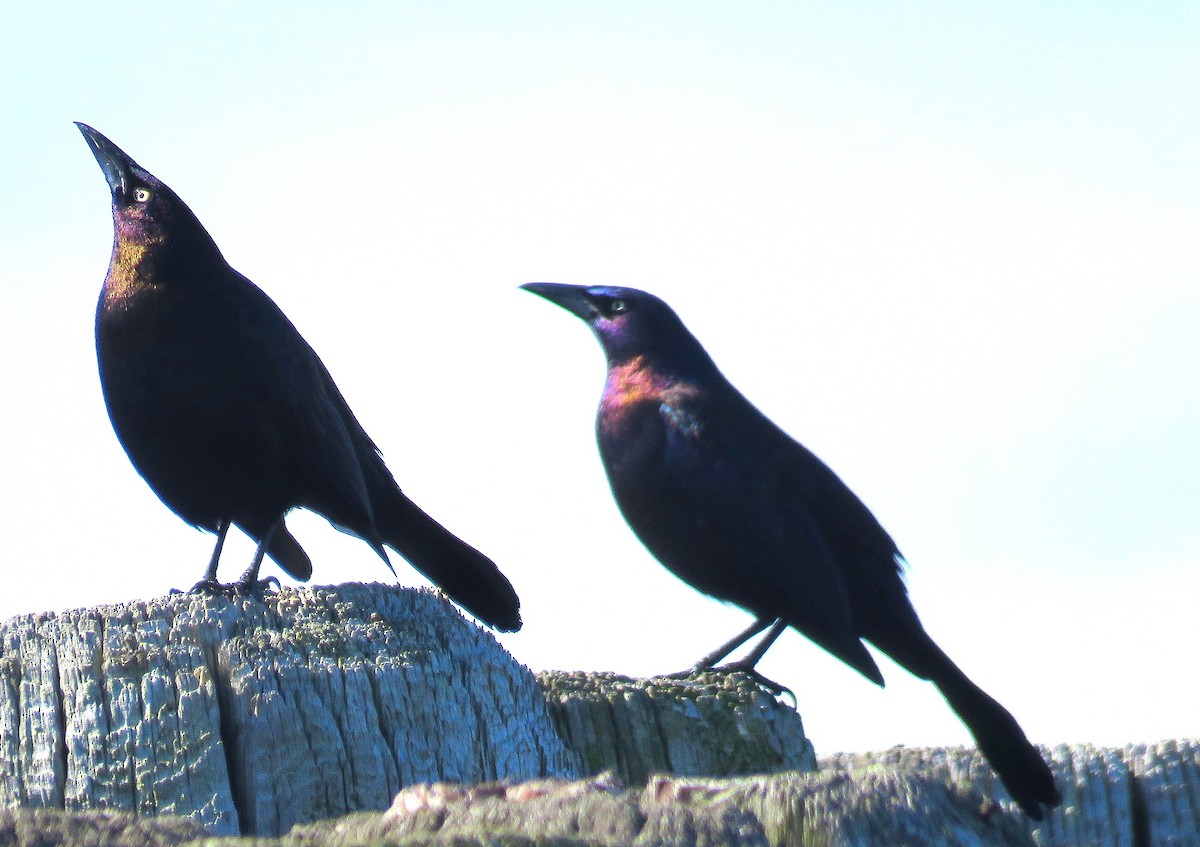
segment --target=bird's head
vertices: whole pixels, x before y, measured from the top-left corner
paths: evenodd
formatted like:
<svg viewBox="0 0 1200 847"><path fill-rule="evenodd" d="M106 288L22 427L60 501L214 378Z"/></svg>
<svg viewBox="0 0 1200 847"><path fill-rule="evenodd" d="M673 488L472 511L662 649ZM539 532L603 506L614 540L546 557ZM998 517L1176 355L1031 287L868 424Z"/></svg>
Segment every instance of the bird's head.
<svg viewBox="0 0 1200 847"><path fill-rule="evenodd" d="M176 242L186 241L216 250L215 245L193 213L167 185L143 168L101 133L82 123L76 122L99 164L111 190L113 215L118 245L133 245L165 252Z"/></svg>
<svg viewBox="0 0 1200 847"><path fill-rule="evenodd" d="M590 326L600 342L610 363L618 364L639 356L653 360L674 359L682 354L691 357L697 351L707 360L702 350L670 306L656 296L635 288L608 286L583 286L544 282L523 284L522 288L545 298L574 314Z"/></svg>

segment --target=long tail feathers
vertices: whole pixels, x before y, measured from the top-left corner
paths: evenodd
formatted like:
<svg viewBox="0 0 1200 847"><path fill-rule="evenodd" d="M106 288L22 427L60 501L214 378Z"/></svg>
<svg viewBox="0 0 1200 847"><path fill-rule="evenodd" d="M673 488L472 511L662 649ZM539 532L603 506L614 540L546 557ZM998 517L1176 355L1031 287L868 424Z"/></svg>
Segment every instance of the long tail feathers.
<svg viewBox="0 0 1200 847"><path fill-rule="evenodd" d="M455 536L427 515L397 490L383 508L376 501L375 517L383 541L402 555L411 565L434 583L454 601L480 620L502 631L518 631L522 625L517 594L508 580L491 560Z"/></svg>
<svg viewBox="0 0 1200 847"><path fill-rule="evenodd" d="M272 531L269 524L240 522L236 524L257 544L261 544L261 539L270 532L270 538L265 553L290 576L302 582L306 581L312 576L312 564L309 557L289 531L281 519Z"/></svg>
<svg viewBox="0 0 1200 847"><path fill-rule="evenodd" d="M1045 808L1058 807L1062 798L1051 770L1039 752L1029 741L1013 716L1000 704L972 682L929 637L910 608L906 626L879 628L867 638L915 676L932 681L975 739L977 747L990 764L1010 795L1031 819L1042 820Z"/></svg>
<svg viewBox="0 0 1200 847"><path fill-rule="evenodd" d="M962 720L973 736L980 751L991 765L1010 795L1030 818L1037 820L1043 819L1043 808L1053 808L1061 803L1062 798L1052 772L1039 752L1029 741L1013 716L996 701L975 685L952 664L954 672L934 681L950 706Z"/></svg>

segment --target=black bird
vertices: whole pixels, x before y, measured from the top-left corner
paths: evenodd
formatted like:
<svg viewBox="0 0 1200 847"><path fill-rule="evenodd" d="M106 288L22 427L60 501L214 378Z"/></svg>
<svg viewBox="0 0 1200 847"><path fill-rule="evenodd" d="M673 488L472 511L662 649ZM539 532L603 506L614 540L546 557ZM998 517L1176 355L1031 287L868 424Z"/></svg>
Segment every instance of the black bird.
<svg viewBox="0 0 1200 847"><path fill-rule="evenodd" d="M115 228L114 249L96 313L96 343L103 394L114 430L136 469L169 508L191 525L217 534L215 549L199 589L222 589L215 576L222 544L231 523L246 532L258 545L251 565L235 586L240 590L253 590L264 552L299 581L311 577L311 562L284 524L285 513L299 506L321 514L338 528L364 540L388 563L383 545L391 546L471 614L499 629L513 631L521 626L518 597L493 562L439 525L402 494L377 449L354 416L319 357L270 298L228 264L204 227L173 191L98 132L80 122L79 127L110 185Z"/></svg>
<svg viewBox="0 0 1200 847"><path fill-rule="evenodd" d="M601 457L620 511L640 540L675 575L702 592L744 608L757 617L752 627L701 660L696 669L710 667L752 636L770 627L770 632L745 660L725 667L749 671L788 624L880 686L884 679L862 640L867 640L915 675L933 682L970 731L1013 798L1035 820L1062 801L1050 770L1007 710L971 682L925 632L907 595L898 547L860 500L827 466L764 416L726 380L701 345L665 302L639 289L532 283L521 286L584 319L598 338L607 357L607 378L597 417L597 435Z"/></svg>

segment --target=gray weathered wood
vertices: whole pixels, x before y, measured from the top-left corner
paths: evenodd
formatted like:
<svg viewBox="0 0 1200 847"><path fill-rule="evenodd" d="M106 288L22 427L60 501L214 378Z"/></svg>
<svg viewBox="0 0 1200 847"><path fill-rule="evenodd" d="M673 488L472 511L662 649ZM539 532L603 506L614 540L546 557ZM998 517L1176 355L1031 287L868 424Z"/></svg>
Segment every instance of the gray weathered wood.
<svg viewBox="0 0 1200 847"><path fill-rule="evenodd" d="M1169 844L1178 847L1200 847L1200 739L1182 739L1150 745L1142 744L1124 747L1124 758L1134 780L1134 797L1145 806L1145 835L1149 844Z"/></svg>
<svg viewBox="0 0 1200 847"><path fill-rule="evenodd" d="M581 757L586 775L612 771L629 785L641 783L653 772L715 777L795 770L815 770L816 759L798 713L764 691L744 674L707 673L684 680L663 678L635 679L615 674L552 671L538 674L555 722L566 744Z"/></svg>
<svg viewBox="0 0 1200 847"><path fill-rule="evenodd" d="M1200 845L1200 742L1185 740L1117 748L1060 745L1047 753L1064 789L1065 805L1038 827L996 805L1005 795L986 763L972 749L896 749L877 754L831 757L812 775L812 752L797 714L740 676L712 674L689 680L636 680L610 674L544 673L537 679L435 593L379 585L346 587L286 590L261 601L184 595L67 613L23 616L0 624L0 807L24 807L0 814L0 843L64 845L137 843L144 823L147 843L174 844L197 833L167 816L184 815L218 833L280 833L299 823L332 817L297 832L291 843L521 844L829 844L1027 844L1031 835L1041 847ZM636 789L622 789L618 777L526 783L519 780L584 777L607 768L625 776ZM393 812L337 817L355 809L385 809L400 792ZM721 780L712 777L757 771L782 774ZM52 810L106 810L78 816ZM497 842L486 840L499 826L507 834ZM131 823L117 808L143 816Z"/></svg>
<svg viewBox="0 0 1200 847"><path fill-rule="evenodd" d="M861 844L918 845L972 844L981 845L1032 845L1032 839L1010 815L980 816L983 796L970 791L959 792L938 781L908 773L874 768L855 774L829 772L821 774L791 772L778 775L724 779L654 776L642 787L626 790L614 779L463 788L456 786L423 786L402 792L382 819L360 830L356 837L366 840L379 836L414 838L416 843L473 845L487 843L485 838L509 834L539 839L578 838L590 845L678 845L682 847L717 847L815 844L837 847Z"/></svg>
<svg viewBox="0 0 1200 847"><path fill-rule="evenodd" d="M957 790L931 778L875 767L859 772L792 773L721 780L654 776L643 786L627 789L612 775L581 781L548 780L514 783L416 785L400 793L387 813L365 813L299 826L283 838L185 840L195 834L179 831L177 822L162 821L149 844L199 847L284 847L318 844L328 847L391 845L398 847L482 847L486 845L578 847L750 847L895 845L899 847L1031 847L1033 841L1014 817L980 812L990 807L977 792ZM105 842L72 840L111 827L118 836L128 832L138 819L92 814L40 821L38 830L26 823L26 833L40 835L38 847L77 847ZM0 836L5 832L5 814L0 812Z"/></svg>
<svg viewBox="0 0 1200 847"><path fill-rule="evenodd" d="M291 589L259 599L182 595L71 612L17 617L0 627L0 804L75 809L128 809L143 815L185 814L221 833L280 833L293 825L364 808L384 808L405 784L446 779L470 781L573 774L579 767L556 733L535 679L486 633L463 619L449 603L432 593L378 585L347 585L336 588Z"/></svg>
<svg viewBox="0 0 1200 847"><path fill-rule="evenodd" d="M1113 748L1088 745L1061 745L1044 750L1064 794L1064 804L1039 823L1020 818L1041 847L1148 847L1155 844L1176 847L1200 847L1200 740L1188 739ZM821 768L860 768L873 764L919 772L958 785L972 785L986 795L1003 801L1008 808L1015 808L989 766L974 748L896 748L884 752L861 754L838 754L821 760Z"/></svg>
<svg viewBox="0 0 1200 847"><path fill-rule="evenodd" d="M127 812L67 812L59 809L41 808L20 808L16 809L0 809L0 843L6 847L171 847L207 838L211 835L206 828L192 820L175 816L140 817Z"/></svg>
<svg viewBox="0 0 1200 847"><path fill-rule="evenodd" d="M543 677L555 717L579 752L562 743L538 683L489 636L434 593L381 585L348 585L335 588L290 589L259 599L182 595L86 610L19 617L0 625L0 805L82 809L127 809L143 815L184 814L220 833L284 833L294 824L388 805L400 787L417 783L564 776L578 777L614 766L637 783L653 770L721 775L813 766L799 716L741 677L714 676L703 681L631 680L610 675L548 674Z"/></svg>
<svg viewBox="0 0 1200 847"><path fill-rule="evenodd" d="M1030 834L1021 815L1003 813L965 778L950 782L942 777L953 769L964 775L978 764L969 750L899 750L837 758L818 773L793 773L722 780L653 776L645 786L626 790L614 776L581 781L539 780L521 783L415 785L401 791L386 814L366 813L300 826L284 839L236 841L239 846L321 844L330 847L368 845L555 845L575 847L657 844L667 847L766 845L965 845L1068 844L1083 847L1114 844L1189 845L1198 843L1194 813L1197 790L1196 743L1169 743L1114 749L1060 748L1053 757L1061 775L1072 779L1068 805L1060 814L1070 824L1047 822ZM110 813L32 818L34 811L0 812L0 843L20 843L42 847L140 843L129 834L147 831L146 844L175 845L197 836L174 820L142 821ZM1104 796L1103 763L1113 764L1115 751L1136 765L1131 769L1148 790L1146 825L1137 838L1126 830L1121 819L1109 816L1106 803L1082 798ZM226 839L208 839L192 847L232 847ZM1101 817L1089 819L1089 803Z"/></svg>

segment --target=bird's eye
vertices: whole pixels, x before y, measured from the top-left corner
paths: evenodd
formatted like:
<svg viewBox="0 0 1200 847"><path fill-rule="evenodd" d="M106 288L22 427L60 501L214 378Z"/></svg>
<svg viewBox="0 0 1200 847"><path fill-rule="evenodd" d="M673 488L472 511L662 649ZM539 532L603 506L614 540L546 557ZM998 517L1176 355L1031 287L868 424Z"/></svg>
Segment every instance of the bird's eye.
<svg viewBox="0 0 1200 847"><path fill-rule="evenodd" d="M628 304L623 300L617 299L610 302L609 309L610 313L615 314L627 311L628 309Z"/></svg>
<svg viewBox="0 0 1200 847"><path fill-rule="evenodd" d="M148 189L139 187L135 190L133 195L136 202L143 203L147 202L150 197L150 193Z"/></svg>

